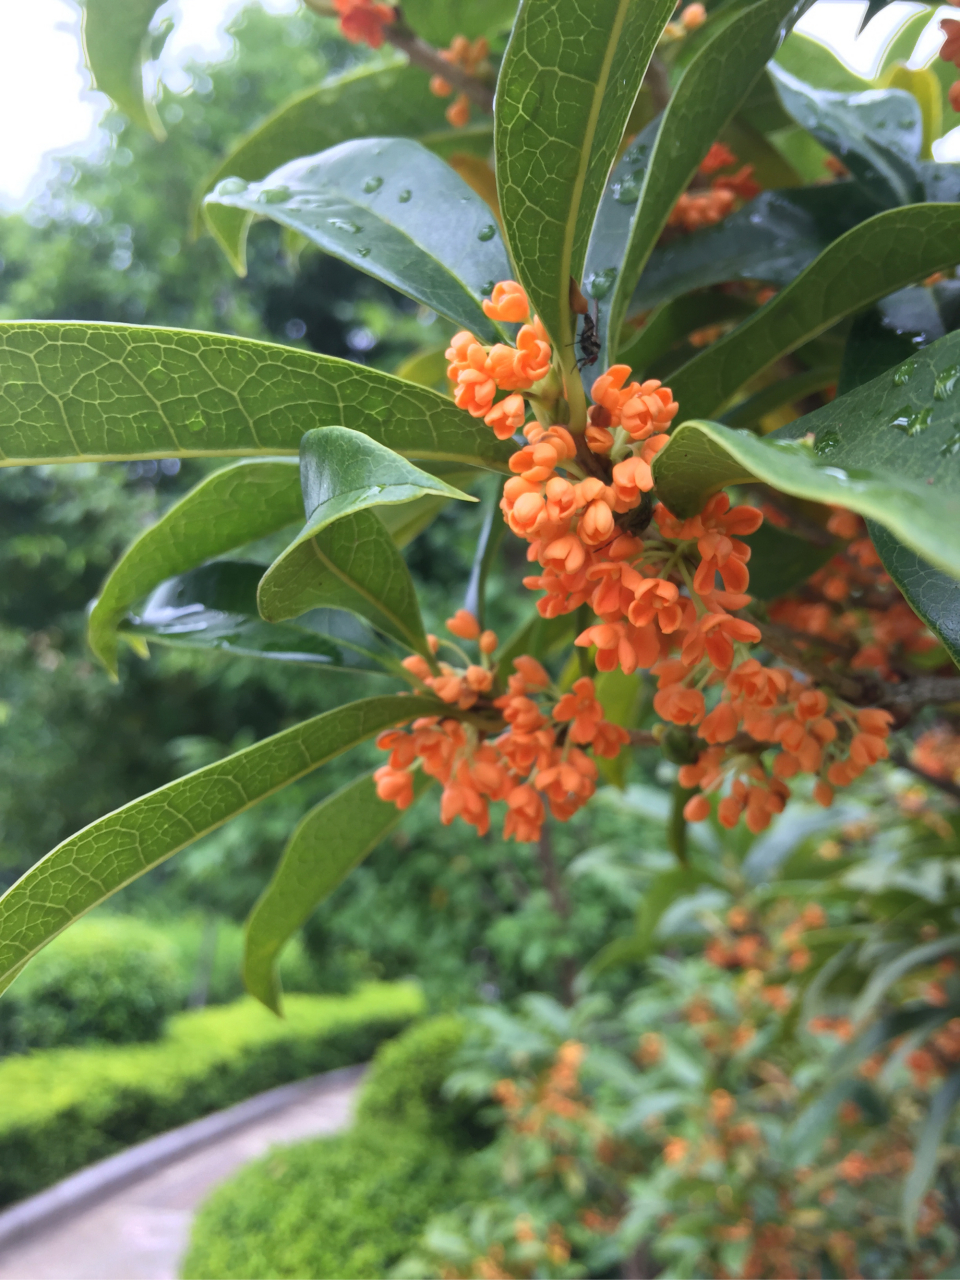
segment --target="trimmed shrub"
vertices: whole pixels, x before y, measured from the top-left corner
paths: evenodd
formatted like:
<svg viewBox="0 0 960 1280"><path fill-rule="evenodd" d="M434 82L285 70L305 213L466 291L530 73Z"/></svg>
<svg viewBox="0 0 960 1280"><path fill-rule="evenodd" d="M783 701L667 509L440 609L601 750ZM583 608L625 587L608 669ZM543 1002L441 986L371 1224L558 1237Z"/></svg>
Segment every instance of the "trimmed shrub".
<svg viewBox="0 0 960 1280"><path fill-rule="evenodd" d="M457 1156L453 1149L435 1137L406 1126L366 1124L349 1133L276 1150L217 1189L199 1213L182 1274L189 1280L291 1277L310 1277L352 1280L383 1277L408 1252L433 1214L455 1206L462 1197Z"/></svg>
<svg viewBox="0 0 960 1280"><path fill-rule="evenodd" d="M368 1059L380 1042L399 1031L422 1011L422 994L414 984L370 984L349 997L289 996L285 1001L285 1017L279 1020L251 998L230 1005L178 1014L170 1019L165 1037L155 1044L126 1047L48 1050L0 1061L0 1205L33 1193L86 1164L152 1135L224 1107L279 1084Z"/></svg>
<svg viewBox="0 0 960 1280"><path fill-rule="evenodd" d="M183 1274L190 1280L288 1277L347 1280L378 1280L415 1247L429 1218L455 1207L470 1194L464 1159L487 1135L476 1121L473 1109L444 1099L442 1087L464 1036L464 1022L456 1016L440 1016L417 1023L377 1052L358 1099L356 1128L346 1134L276 1150L219 1187L198 1213Z"/></svg>
<svg viewBox="0 0 960 1280"><path fill-rule="evenodd" d="M32 960L0 1005L0 1051L9 1053L91 1042L129 1043L154 1040L162 1033L167 1017L183 1005L184 985L177 950L162 932L134 918L105 916L78 922Z"/></svg>

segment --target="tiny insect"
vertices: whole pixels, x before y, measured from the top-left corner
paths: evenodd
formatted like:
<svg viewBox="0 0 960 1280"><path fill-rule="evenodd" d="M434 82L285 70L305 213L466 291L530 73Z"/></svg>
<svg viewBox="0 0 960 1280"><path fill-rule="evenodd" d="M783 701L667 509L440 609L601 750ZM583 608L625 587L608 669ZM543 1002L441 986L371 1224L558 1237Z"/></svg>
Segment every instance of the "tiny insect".
<svg viewBox="0 0 960 1280"><path fill-rule="evenodd" d="M591 316L588 302L581 292L575 280L571 276L570 283L570 307L574 314L583 316L583 323L577 343L581 354L577 364L578 371L597 362L601 349L597 320L598 303L594 300L595 313Z"/></svg>
<svg viewBox="0 0 960 1280"><path fill-rule="evenodd" d="M601 343L596 318L588 312L583 317L583 322L578 341L579 350L581 354L577 364L578 370L582 370L586 366L592 366L597 362L601 349Z"/></svg>

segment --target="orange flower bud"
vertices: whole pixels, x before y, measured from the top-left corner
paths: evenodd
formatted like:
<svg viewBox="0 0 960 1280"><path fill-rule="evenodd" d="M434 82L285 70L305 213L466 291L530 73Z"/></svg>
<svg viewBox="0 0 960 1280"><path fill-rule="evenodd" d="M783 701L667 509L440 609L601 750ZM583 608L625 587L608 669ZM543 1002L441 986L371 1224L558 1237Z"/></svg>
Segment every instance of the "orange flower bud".
<svg viewBox="0 0 960 1280"><path fill-rule="evenodd" d="M460 638L467 640L474 640L480 635L480 627L474 615L465 609L461 608L453 616L447 620L445 625L450 632Z"/></svg>

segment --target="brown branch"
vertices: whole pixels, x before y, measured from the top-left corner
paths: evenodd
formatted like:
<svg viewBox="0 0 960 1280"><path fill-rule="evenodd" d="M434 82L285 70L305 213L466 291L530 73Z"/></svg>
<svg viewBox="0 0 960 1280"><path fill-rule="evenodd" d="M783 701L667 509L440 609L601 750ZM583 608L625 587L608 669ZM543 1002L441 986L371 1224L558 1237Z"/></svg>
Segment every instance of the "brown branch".
<svg viewBox="0 0 960 1280"><path fill-rule="evenodd" d="M771 651L812 676L820 683L830 688L846 701L856 704L868 702L876 706L876 699L871 695L881 682L871 679L858 679L833 669L799 649L787 629L771 623L761 623L753 619L761 634L762 641Z"/></svg>
<svg viewBox="0 0 960 1280"><path fill-rule="evenodd" d="M407 55L411 62L433 75L437 75L448 82L453 88L463 93L480 109L489 114L493 111L494 91L488 84L457 65L442 58L439 51L415 34L399 16L396 22L384 27L384 37L387 42Z"/></svg>
<svg viewBox="0 0 960 1280"><path fill-rule="evenodd" d="M492 113L494 94L490 86L457 65L446 61L438 50L415 34L405 23L400 9L396 8L397 17L395 21L383 27L383 34L385 41L406 54L411 62L433 75L438 75L454 88L466 94L473 103L488 113ZM320 16L337 18L338 14L330 0L304 0L307 7Z"/></svg>
<svg viewBox="0 0 960 1280"><path fill-rule="evenodd" d="M899 767L908 770L927 783L955 799L960 801L960 786L948 779L939 778L912 762L906 754L895 747L890 753L890 760Z"/></svg>

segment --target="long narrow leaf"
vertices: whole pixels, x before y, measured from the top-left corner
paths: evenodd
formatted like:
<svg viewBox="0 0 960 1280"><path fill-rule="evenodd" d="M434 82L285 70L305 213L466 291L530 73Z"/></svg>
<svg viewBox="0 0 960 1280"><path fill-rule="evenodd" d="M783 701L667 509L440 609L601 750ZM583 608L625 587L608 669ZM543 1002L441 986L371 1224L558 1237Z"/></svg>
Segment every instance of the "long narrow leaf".
<svg viewBox="0 0 960 1280"><path fill-rule="evenodd" d="M414 140L395 138L365 138L346 142L318 154L300 157L271 172L261 182L247 184L236 178L225 179L206 199L205 206L231 208L269 218L306 237L309 242L477 334L483 342L496 342L501 335L481 309L482 295L511 274L504 246L489 206L446 163Z"/></svg>
<svg viewBox="0 0 960 1280"><path fill-rule="evenodd" d="M922 1127L912 1166L904 1182L902 1212L902 1223L908 1239L914 1240L916 1236L916 1222L922 1201L936 1178L940 1148L960 1097L960 1071L953 1071L936 1093Z"/></svg>
<svg viewBox="0 0 960 1280"><path fill-rule="evenodd" d="M500 72L495 107L498 194L510 251L535 309L570 366L574 336L569 303L569 278L580 278L596 209L647 65L673 7L671 0L597 0L587 7L548 0L523 0Z"/></svg>
<svg viewBox="0 0 960 1280"><path fill-rule="evenodd" d="M243 456L296 454L305 430L337 424L361 431L405 456L431 461L451 461L503 471L515 445L498 442L488 428L478 425L443 395L370 368L303 350L220 334L82 322L8 322L0 324L0 465L195 456Z"/></svg>
<svg viewBox="0 0 960 1280"><path fill-rule="evenodd" d="M960 234L960 206L941 203L909 206L876 215L839 238L779 294L727 336L720 339L672 376L671 385L685 417L708 416L723 407L740 386L771 363L851 314L890 293L954 263Z"/></svg>
<svg viewBox="0 0 960 1280"><path fill-rule="evenodd" d="M73 921L154 866L269 795L383 729L432 711L436 704L430 699L400 695L365 699L312 718L133 801L68 838L37 863L0 898L0 991L5 989L28 960Z"/></svg>
<svg viewBox="0 0 960 1280"><path fill-rule="evenodd" d="M786 20L795 6L795 0L763 0L708 24L704 37L673 92L645 164L641 182L636 181L637 199L632 218L625 220L621 212L630 212L629 205L615 209L621 164L613 176L605 204L608 214L625 223L622 249L607 261L598 254L589 253L588 275L602 279L605 272L616 272L615 283L601 303L601 334L606 334L613 353L630 298L671 210L719 132L746 98L763 68L775 52ZM598 232L605 213L603 208L598 218Z"/></svg>
<svg viewBox="0 0 960 1280"><path fill-rule="evenodd" d="M228 551L287 527L302 517L303 508L297 464L292 460L245 461L223 469L204 479L135 540L109 574L90 613L88 623L88 639L91 649L113 675L117 670L117 626L129 608L159 584Z"/></svg>
<svg viewBox="0 0 960 1280"><path fill-rule="evenodd" d="M290 837L276 871L251 912L247 922L243 971L245 986L258 1000L279 1014L281 1008L281 986L275 962L284 945L315 909L396 825L402 815L395 805L379 800L372 776L368 774L350 783L314 807L300 822ZM417 799L433 782L425 775L417 774L413 788Z"/></svg>

